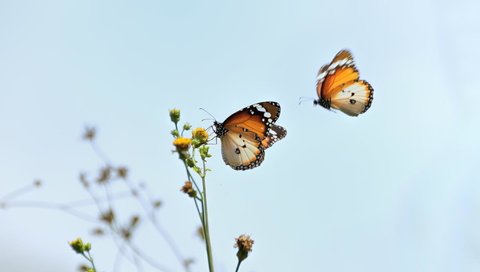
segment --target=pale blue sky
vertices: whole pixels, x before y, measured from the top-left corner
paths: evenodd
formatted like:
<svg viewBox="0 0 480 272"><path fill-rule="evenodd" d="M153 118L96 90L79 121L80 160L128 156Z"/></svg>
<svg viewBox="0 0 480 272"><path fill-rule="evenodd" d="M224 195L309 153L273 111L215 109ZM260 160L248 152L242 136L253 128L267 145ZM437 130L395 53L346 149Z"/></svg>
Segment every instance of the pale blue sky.
<svg viewBox="0 0 480 272"><path fill-rule="evenodd" d="M168 108L182 108L182 118L196 126L209 126L210 122L201 122L207 115L197 108L205 108L220 121L238 109L256 102L274 100L282 104L282 114L278 122L288 130L287 137L268 150L262 167L240 173L223 164L219 145L213 146L210 167L215 170L208 179L212 238L217 271L233 271L236 262L232 239L242 233L250 233L255 240L254 251L242 266L242 271L478 271L480 267L480 212L478 167L480 162L480 113L477 78L480 55L480 5L474 1L255 1L0 1L0 196L40 177L47 185L25 199L65 201L87 197L76 179L79 171L95 171L101 163L80 137L85 125L96 125L99 130L99 144L112 159L131 168L133 178L146 181L150 190L161 197L166 204L159 215L185 255L198 259L193 271L206 271L204 249L193 233L198 223L192 203L177 191L185 178L179 161L172 153ZM91 238L88 234L92 225L58 212L30 209L0 210L0 264L12 271L74 271L80 259L66 247L66 242L80 235L94 242L94 253L101 271L111 271L115 248L111 240ZM356 119L297 102L300 96L315 96L315 78L317 70L343 48L351 49L361 74L375 89L373 105L369 111ZM147 229L139 239L145 249L176 272L179 266L160 243L151 240ZM126 262L124 271L133 271Z"/></svg>

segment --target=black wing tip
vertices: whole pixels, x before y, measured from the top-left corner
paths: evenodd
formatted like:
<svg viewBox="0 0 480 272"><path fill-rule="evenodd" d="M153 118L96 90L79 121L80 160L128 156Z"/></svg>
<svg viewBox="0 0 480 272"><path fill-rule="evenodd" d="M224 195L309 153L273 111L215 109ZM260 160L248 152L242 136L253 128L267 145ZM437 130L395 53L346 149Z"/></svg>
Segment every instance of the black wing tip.
<svg viewBox="0 0 480 272"><path fill-rule="evenodd" d="M264 148L263 148L260 146L259 148L260 152L256 157L256 159L248 164L249 165L244 165L234 166L230 165L232 169L236 170L240 170L243 171L252 169L257 167L261 165L264 160L265 156Z"/></svg>
<svg viewBox="0 0 480 272"><path fill-rule="evenodd" d="M367 103L364 108L364 110L360 113L365 113L371 106L373 102L373 98L374 90L370 83L369 83L365 80L360 80L360 82L365 83L363 84L367 85L369 92L370 90L369 99Z"/></svg>

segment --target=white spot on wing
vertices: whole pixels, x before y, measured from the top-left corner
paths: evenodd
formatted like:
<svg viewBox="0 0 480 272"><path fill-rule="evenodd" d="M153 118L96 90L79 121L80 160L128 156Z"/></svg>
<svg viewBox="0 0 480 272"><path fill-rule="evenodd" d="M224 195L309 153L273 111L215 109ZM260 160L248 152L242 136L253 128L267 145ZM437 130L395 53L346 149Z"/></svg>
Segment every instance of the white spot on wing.
<svg viewBox="0 0 480 272"><path fill-rule="evenodd" d="M317 77L317 81L323 81L323 80L325 77L327 73L327 71L320 73Z"/></svg>

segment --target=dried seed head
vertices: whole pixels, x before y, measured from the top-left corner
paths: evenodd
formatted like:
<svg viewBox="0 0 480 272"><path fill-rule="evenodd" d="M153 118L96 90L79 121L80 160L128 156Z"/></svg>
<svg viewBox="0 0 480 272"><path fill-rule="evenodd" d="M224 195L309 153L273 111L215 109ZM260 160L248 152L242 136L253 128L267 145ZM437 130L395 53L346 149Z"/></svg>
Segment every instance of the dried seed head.
<svg viewBox="0 0 480 272"><path fill-rule="evenodd" d="M105 167L101 169L100 170L99 176L97 178L97 182L100 183L105 183L109 181L111 176L111 168L108 166Z"/></svg>
<svg viewBox="0 0 480 272"><path fill-rule="evenodd" d="M152 202L153 207L156 209L160 208L162 204L162 201L160 200L156 200Z"/></svg>
<svg viewBox="0 0 480 272"><path fill-rule="evenodd" d="M252 251L253 243L254 245L254 240L251 239L249 235L242 234L237 239L236 237L236 242L234 246L236 248L238 248L237 256L240 262L242 261L248 257L248 253Z"/></svg>
<svg viewBox="0 0 480 272"><path fill-rule="evenodd" d="M101 228L96 228L94 229L93 229L91 233L94 235L99 236L103 236L105 233L103 229Z"/></svg>
<svg viewBox="0 0 480 272"><path fill-rule="evenodd" d="M93 127L86 127L85 131L83 135L83 139L87 141L93 141L95 138L96 133L96 129Z"/></svg>
<svg viewBox="0 0 480 272"><path fill-rule="evenodd" d="M116 170L118 177L123 178L121 179L126 179L128 174L128 168L124 167L118 167Z"/></svg>
<svg viewBox="0 0 480 272"><path fill-rule="evenodd" d="M204 231L203 226L199 226L197 229L197 233L198 237L200 237L204 242L205 240L205 235Z"/></svg>
<svg viewBox="0 0 480 272"><path fill-rule="evenodd" d="M108 224L112 224L115 219L115 215L113 211L114 210L109 210L101 214L100 219Z"/></svg>
<svg viewBox="0 0 480 272"><path fill-rule="evenodd" d="M189 195L189 197L191 197L193 198L197 196L197 193L193 187L193 183L189 181L186 181L184 185L182 186L181 191Z"/></svg>

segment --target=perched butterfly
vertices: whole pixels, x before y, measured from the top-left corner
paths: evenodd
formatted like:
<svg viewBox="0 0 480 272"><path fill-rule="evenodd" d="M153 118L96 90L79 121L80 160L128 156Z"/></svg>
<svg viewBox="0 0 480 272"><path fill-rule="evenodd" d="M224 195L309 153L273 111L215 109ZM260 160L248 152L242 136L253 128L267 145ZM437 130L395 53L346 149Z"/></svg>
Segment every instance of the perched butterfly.
<svg viewBox="0 0 480 272"><path fill-rule="evenodd" d="M316 88L319 99L314 100L314 105L319 105L327 109L336 109L341 111L350 116L356 116L367 111L372 104L373 96L373 89L367 81L359 79L359 72L355 66L351 53L346 50L342 50L334 57L330 64L322 66L319 71L317 77L317 84Z"/></svg>
<svg viewBox="0 0 480 272"><path fill-rule="evenodd" d="M264 154L265 150L279 140L285 137L287 132L284 128L275 124L280 115L280 105L276 102L260 102L247 107L231 115L222 123L214 121L214 131L221 142L222 156L225 163L236 170L247 170L259 166L264 159Z"/></svg>

